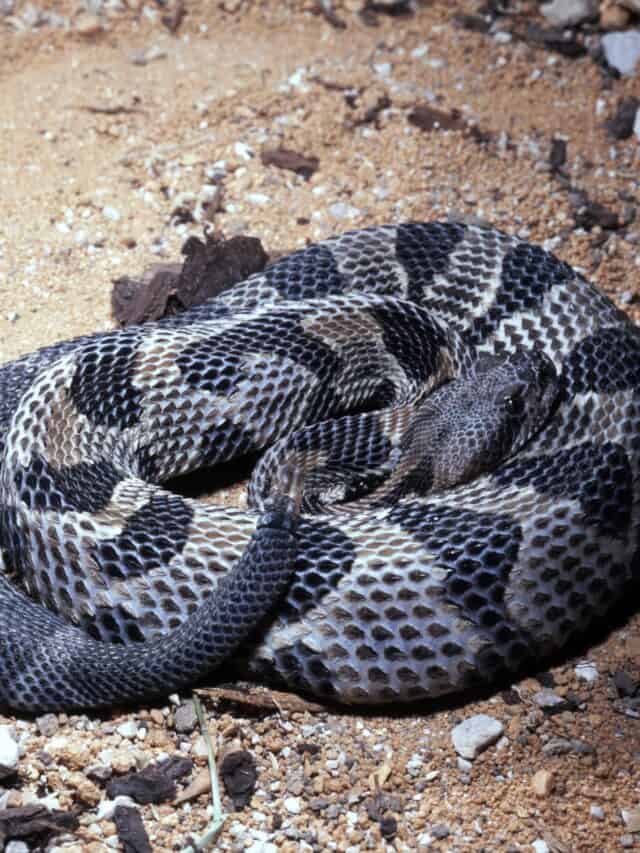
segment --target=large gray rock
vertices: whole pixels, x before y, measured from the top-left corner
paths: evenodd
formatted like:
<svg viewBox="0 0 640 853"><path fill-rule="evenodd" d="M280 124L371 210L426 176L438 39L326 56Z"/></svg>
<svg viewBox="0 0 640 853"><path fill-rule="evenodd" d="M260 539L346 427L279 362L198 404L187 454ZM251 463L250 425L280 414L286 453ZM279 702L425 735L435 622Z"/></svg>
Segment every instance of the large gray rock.
<svg viewBox="0 0 640 853"><path fill-rule="evenodd" d="M623 74L629 75L633 74L640 60L640 30L629 30L621 32L606 33L601 40L602 47L608 64Z"/></svg>
<svg viewBox="0 0 640 853"><path fill-rule="evenodd" d="M567 27L574 26L592 18L596 18L599 13L599 0L552 0L552 2L546 3L540 7L542 13L552 25L560 27Z"/></svg>

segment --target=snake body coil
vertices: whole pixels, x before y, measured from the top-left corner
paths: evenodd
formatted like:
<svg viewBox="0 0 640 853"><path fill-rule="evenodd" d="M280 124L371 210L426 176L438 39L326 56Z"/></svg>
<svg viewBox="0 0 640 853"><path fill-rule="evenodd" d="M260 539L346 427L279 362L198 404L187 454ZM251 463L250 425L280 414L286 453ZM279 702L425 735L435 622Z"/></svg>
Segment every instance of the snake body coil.
<svg viewBox="0 0 640 853"><path fill-rule="evenodd" d="M0 702L21 709L92 707L169 692L204 675L242 645L250 674L343 702L405 701L459 690L516 669L526 659L559 649L612 606L634 575L637 557L640 442L640 333L609 300L568 266L539 248L491 229L453 222L376 227L346 234L293 254L204 305L169 320L55 345L0 368L1 536L5 569L0 575ZM469 368L483 355L501 355L525 348L546 354L558 374L556 405L545 424L512 457L468 484L442 489L434 467L427 485L414 463L407 488L383 491L385 500L298 516L297 458L314 461L309 474L317 494L345 499L363 483L350 466L357 459L375 487L378 461L394 459L397 426L430 389ZM160 483L177 474L276 444L265 458L289 460L275 475L263 460L255 474L250 511L206 506L166 491Z"/></svg>

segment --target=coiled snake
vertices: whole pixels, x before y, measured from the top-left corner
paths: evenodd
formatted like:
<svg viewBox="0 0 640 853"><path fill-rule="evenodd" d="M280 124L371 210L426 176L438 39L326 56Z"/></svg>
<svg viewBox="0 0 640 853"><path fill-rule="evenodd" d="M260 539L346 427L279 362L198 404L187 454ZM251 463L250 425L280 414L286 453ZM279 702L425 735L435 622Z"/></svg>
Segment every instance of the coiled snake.
<svg viewBox="0 0 640 853"><path fill-rule="evenodd" d="M485 682L563 646L607 611L634 575L637 553L640 396L640 335L607 298L564 263L541 249L495 230L453 222L376 227L352 232L292 254L207 303L169 320L54 345L0 368L2 465L0 476L1 540L5 565L0 577L0 704L31 711L104 705L166 693L195 681L235 653L245 673L338 701L375 703L435 696ZM480 400L485 396L475 372L487 357L508 355L509 370L536 368L533 384L542 424L508 394L511 415L527 419L526 431L493 463L474 471L475 480L451 486L456 453L439 466L411 419L436 384L467 374ZM244 510L201 505L157 485L178 473L223 461L273 444L258 465L250 491L255 508ZM465 434L483 458L482 436Z"/></svg>

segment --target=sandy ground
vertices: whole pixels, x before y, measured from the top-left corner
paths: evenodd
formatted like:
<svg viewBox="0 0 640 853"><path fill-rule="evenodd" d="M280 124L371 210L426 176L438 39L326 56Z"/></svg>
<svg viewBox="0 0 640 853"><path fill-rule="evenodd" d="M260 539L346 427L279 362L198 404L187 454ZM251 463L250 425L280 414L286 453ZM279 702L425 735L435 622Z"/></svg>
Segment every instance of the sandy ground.
<svg viewBox="0 0 640 853"><path fill-rule="evenodd" d="M631 221L640 198L638 140L613 140L602 126L621 98L638 92L638 78L611 79L589 57L569 59L507 36L479 34L454 26L452 13L477 11L475 3L434 2L404 18L377 14L374 26L356 13L360 3L337 7L346 29L338 29L304 4L186 2L187 15L174 35L163 25L161 5L135 3L95 20L61 1L43 7L70 17L71 28L26 28L0 22L0 361L56 340L109 327L112 279L140 272L152 261L176 261L186 236L202 234L202 222L183 220L202 213L228 236L238 233L257 235L270 253L289 250L348 228L399 220L443 218L453 209L544 244L581 269L632 312L640 268L640 223ZM622 670L637 683L640 619L617 622L608 637L540 675L478 699L416 709L395 716L290 710L254 714L207 703L210 731L220 749L246 748L257 761L257 787L249 805L239 811L225 798L229 815L217 844L221 850L297 850L606 851L640 846L639 781L640 721L611 675ZM113 821L104 815L105 781L171 753L205 764L199 733L175 731L175 704L98 718L62 715L46 724L0 716L23 746L17 776L0 781L0 805L14 807L38 801L79 812L79 829L56 839L56 850L121 850ZM185 802L139 806L154 851L179 850L204 831L210 817L209 794ZM503 737L471 763L458 760L450 736L456 722L484 712L504 725ZM577 228L568 183L618 214L618 230ZM280 145L320 159L311 179L261 164L260 150ZM460 131L423 130L408 119L417 104L459 113ZM549 170L551 139L566 141L565 177ZM545 687L567 702L549 712L536 694ZM594 683L577 676L575 663L586 656Z"/></svg>

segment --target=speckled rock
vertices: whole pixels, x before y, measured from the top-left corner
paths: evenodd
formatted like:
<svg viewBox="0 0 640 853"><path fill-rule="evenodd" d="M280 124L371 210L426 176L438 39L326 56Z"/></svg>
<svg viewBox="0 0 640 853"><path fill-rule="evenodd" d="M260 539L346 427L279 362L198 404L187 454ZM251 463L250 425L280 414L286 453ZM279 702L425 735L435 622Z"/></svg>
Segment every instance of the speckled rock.
<svg viewBox="0 0 640 853"><path fill-rule="evenodd" d="M196 727L198 722L194 702L188 701L178 707L174 713L174 726L177 731L183 733L191 733Z"/></svg>
<svg viewBox="0 0 640 853"><path fill-rule="evenodd" d="M494 718L484 714L477 714L465 720L453 729L451 735L453 744L457 753L464 758L471 760L475 759L479 753L498 740L504 731L503 724Z"/></svg>

